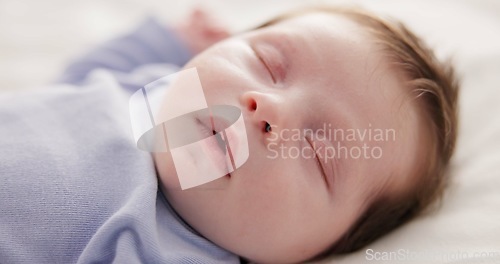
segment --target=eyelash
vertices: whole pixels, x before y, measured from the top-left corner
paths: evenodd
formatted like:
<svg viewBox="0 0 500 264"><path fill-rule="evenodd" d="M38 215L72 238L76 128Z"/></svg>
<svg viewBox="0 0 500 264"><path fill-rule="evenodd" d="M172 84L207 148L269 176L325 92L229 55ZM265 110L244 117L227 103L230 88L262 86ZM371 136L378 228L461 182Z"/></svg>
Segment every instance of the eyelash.
<svg viewBox="0 0 500 264"><path fill-rule="evenodd" d="M264 59L260 58L260 59L268 71L272 79L273 83L276 83L276 79L272 71L268 65L268 63L266 63Z"/></svg>
<svg viewBox="0 0 500 264"><path fill-rule="evenodd" d="M329 185L326 174L324 168L316 151L312 144L310 139L306 137L305 138L311 147L314 152L315 158L315 162L316 164L319 168L326 184Z"/></svg>
<svg viewBox="0 0 500 264"><path fill-rule="evenodd" d="M269 74L272 79L273 83L276 83L276 79L273 73L265 59L260 55L260 53L255 50L254 51L254 52L257 57L263 66L265 67Z"/></svg>

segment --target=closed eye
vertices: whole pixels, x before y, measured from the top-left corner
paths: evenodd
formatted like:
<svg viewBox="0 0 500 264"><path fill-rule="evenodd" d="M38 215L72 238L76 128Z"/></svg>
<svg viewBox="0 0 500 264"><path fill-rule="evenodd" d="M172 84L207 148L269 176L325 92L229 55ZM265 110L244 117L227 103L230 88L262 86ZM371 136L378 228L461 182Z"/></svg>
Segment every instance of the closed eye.
<svg viewBox="0 0 500 264"><path fill-rule="evenodd" d="M318 167L327 186L329 190L329 184L327 176L323 165L320 158L317 153L315 146L312 142L312 139L311 139L306 136L305 138L311 147L311 148L314 152L316 164Z"/></svg>
<svg viewBox="0 0 500 264"><path fill-rule="evenodd" d="M255 49L254 48L254 52L256 56L264 67L265 67L271 78L274 84L275 82L276 84L276 78L273 73L272 69L270 67L268 62L261 56L259 52L255 51Z"/></svg>

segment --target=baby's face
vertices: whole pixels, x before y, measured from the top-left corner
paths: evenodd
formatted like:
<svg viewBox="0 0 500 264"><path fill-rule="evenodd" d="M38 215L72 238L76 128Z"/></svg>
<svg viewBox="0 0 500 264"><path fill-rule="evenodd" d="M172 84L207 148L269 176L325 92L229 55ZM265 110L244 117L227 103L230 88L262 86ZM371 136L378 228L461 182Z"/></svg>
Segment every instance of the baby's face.
<svg viewBox="0 0 500 264"><path fill-rule="evenodd" d="M314 256L329 247L355 222L366 207L380 193L395 193L405 189L416 168L415 160L419 152L420 114L402 84L404 80L387 62L373 40L360 26L343 17L329 14L311 13L282 21L274 25L232 37L213 46L190 61L186 68L197 67L208 105L226 104L240 107L245 121L249 146L249 157L246 163L230 175L198 187L182 191L169 154L156 154L155 158L164 192L173 207L188 223L208 239L237 254L258 262L276 262L301 261Z"/></svg>

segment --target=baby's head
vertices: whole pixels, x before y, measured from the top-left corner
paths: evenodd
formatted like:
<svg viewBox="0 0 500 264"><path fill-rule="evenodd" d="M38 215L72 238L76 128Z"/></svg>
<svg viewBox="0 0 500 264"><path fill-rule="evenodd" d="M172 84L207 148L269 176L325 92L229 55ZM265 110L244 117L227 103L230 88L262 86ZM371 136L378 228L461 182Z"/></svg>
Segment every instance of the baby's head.
<svg viewBox="0 0 500 264"><path fill-rule="evenodd" d="M256 29L219 42L190 61L185 68L196 67L209 105L235 105L241 108L245 121L249 146L249 157L246 163L230 175L195 188L181 191L171 157L167 154L156 154L155 159L163 190L170 203L185 221L209 240L245 258L258 262L298 262L331 253L348 253L360 248L409 220L438 197L445 183L444 171L452 154L456 137L456 116L457 86L450 67L439 63L421 41L400 24L391 24L362 11L322 8L288 14L278 18Z"/></svg>

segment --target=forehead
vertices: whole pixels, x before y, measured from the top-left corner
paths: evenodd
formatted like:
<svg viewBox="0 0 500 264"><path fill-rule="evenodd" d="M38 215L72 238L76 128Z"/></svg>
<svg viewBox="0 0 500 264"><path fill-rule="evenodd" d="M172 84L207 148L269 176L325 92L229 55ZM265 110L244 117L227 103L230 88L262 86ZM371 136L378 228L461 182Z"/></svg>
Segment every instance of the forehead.
<svg viewBox="0 0 500 264"><path fill-rule="evenodd" d="M331 48L345 48L353 51L363 47L369 47L371 37L367 33L365 29L346 16L340 14L321 12L313 12L305 14L297 15L279 20L264 29L268 29L278 34L289 35L292 37L300 39L304 44L309 44L315 46L327 44Z"/></svg>
<svg viewBox="0 0 500 264"><path fill-rule="evenodd" d="M297 68L310 76L319 77L329 83L336 83L343 80L348 81L345 77L349 77L358 84L365 83L372 80L368 79L374 76L375 70L381 70L386 61L383 57L380 46L375 44L375 40L365 28L343 15L320 12L314 12L283 19L257 32L263 38L274 38L279 40L281 48L283 48L292 62L298 64ZM329 76L337 80L329 80ZM355 86L350 82L348 86Z"/></svg>

